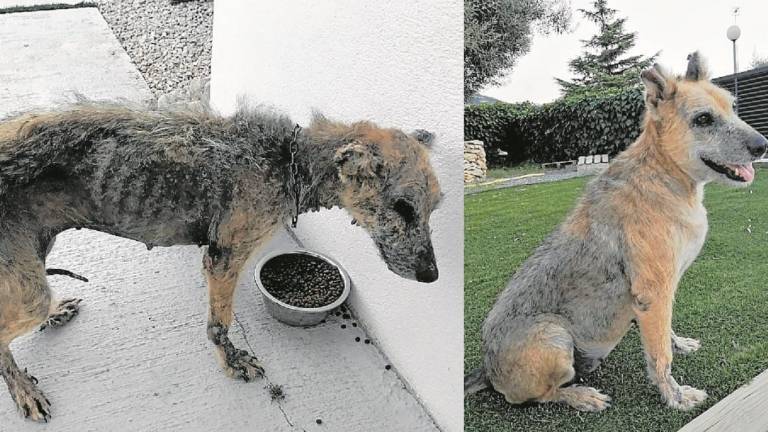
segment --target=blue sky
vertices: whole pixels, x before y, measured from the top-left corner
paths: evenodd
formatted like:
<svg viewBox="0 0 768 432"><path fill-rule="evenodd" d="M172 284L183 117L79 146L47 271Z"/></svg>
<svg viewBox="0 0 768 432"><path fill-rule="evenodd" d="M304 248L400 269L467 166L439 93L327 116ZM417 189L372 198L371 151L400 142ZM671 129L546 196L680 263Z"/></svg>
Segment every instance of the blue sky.
<svg viewBox="0 0 768 432"><path fill-rule="evenodd" d="M726 29L734 23L733 8L737 6L741 9L736 20L742 31L738 44L739 71L748 69L754 55L768 58L768 31L765 26L768 15L768 0L697 1L689 0L608 0L608 6L619 10L619 15L627 17L626 29L638 33L637 43L633 53L649 55L661 50L658 62L673 72L684 72L687 53L698 49L708 60L713 76L729 75L733 71L732 44L726 37ZM559 97L559 89L553 77L570 78L567 62L582 52L580 39L587 39L596 31L592 22L584 21L575 8L588 8L592 0L570 0L574 12L571 32L563 35L536 35L529 53L520 59L512 72L504 78L501 86L486 88L481 93L510 102L518 102L528 100L539 103L551 101Z"/></svg>

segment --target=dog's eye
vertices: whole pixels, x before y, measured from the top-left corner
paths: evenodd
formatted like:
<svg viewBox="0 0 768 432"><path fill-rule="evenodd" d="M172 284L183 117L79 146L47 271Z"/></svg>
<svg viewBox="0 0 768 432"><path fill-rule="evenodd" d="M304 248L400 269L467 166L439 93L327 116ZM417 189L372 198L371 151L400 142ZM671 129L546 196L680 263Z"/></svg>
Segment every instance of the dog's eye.
<svg viewBox="0 0 768 432"><path fill-rule="evenodd" d="M405 201L401 199L396 201L393 208L396 213L408 224L412 223L416 218L416 214L415 210L412 205Z"/></svg>
<svg viewBox="0 0 768 432"><path fill-rule="evenodd" d="M713 125L714 120L713 116L709 113L701 113L695 117L693 121L695 126L701 127Z"/></svg>

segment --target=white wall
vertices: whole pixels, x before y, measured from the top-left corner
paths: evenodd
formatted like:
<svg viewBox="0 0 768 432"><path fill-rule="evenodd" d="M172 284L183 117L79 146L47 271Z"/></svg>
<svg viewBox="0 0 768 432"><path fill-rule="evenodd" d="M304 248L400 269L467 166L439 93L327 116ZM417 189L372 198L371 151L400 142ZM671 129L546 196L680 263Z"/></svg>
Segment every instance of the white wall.
<svg viewBox="0 0 768 432"><path fill-rule="evenodd" d="M347 268L356 286L350 302L377 342L443 430L461 432L463 419L463 239L462 148L463 7L459 0L404 0L382 1L342 0L327 2L292 0L277 2L237 0L215 2L211 101L222 113L232 112L238 96L247 95L250 101L271 105L291 115L295 121L306 126L313 108L330 117L343 121L370 120L409 131L420 127L437 133L437 139L431 160L438 173L445 196L444 204L432 216L433 239L441 277L435 284L421 284L401 279L387 270L366 233L350 224L345 212L337 210L301 216L297 233L306 246L331 254Z"/></svg>

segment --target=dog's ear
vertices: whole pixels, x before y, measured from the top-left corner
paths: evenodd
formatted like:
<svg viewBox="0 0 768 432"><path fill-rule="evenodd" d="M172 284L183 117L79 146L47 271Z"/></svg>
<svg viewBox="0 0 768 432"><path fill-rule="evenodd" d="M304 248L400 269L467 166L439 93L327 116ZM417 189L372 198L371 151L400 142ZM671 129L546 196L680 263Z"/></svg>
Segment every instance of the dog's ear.
<svg viewBox="0 0 768 432"><path fill-rule="evenodd" d="M435 137L433 133L422 129L418 129L410 133L410 136L425 146L430 147L434 141Z"/></svg>
<svg viewBox="0 0 768 432"><path fill-rule="evenodd" d="M695 81L702 80L709 80L709 72L706 63L705 59L697 51L688 55L687 59L688 63L685 78L687 80Z"/></svg>
<svg viewBox="0 0 768 432"><path fill-rule="evenodd" d="M371 147L358 140L356 140L338 149L335 154L334 159L342 178L355 176L358 177L366 177L371 178L376 176L381 168L382 162L379 156L375 153Z"/></svg>
<svg viewBox="0 0 768 432"><path fill-rule="evenodd" d="M675 82L669 78L668 74L664 71L660 65L654 64L652 67L645 70L641 73L641 78L645 87L645 100L647 105L653 108L657 107L660 101L671 99L674 95L675 91Z"/></svg>

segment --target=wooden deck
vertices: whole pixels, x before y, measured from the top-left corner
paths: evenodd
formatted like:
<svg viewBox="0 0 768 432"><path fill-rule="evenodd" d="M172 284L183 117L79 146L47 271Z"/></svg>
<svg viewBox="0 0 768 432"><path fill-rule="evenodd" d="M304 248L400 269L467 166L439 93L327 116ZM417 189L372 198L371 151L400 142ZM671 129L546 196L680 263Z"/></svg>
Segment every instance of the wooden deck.
<svg viewBox="0 0 768 432"><path fill-rule="evenodd" d="M706 411L682 428L677 432L768 432L768 369L747 385L738 389Z"/></svg>

